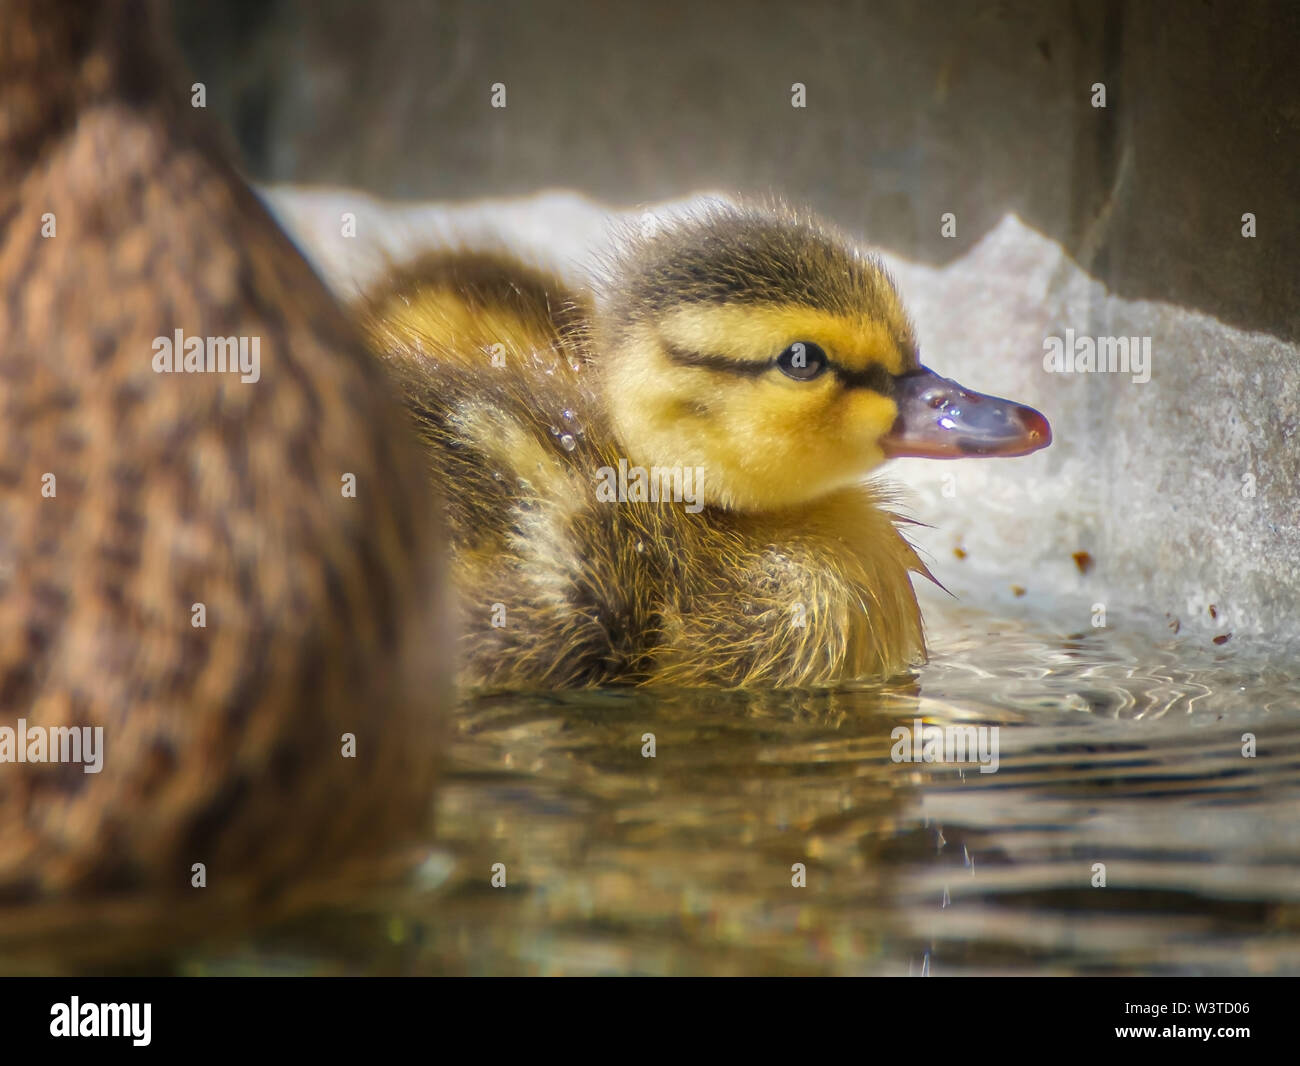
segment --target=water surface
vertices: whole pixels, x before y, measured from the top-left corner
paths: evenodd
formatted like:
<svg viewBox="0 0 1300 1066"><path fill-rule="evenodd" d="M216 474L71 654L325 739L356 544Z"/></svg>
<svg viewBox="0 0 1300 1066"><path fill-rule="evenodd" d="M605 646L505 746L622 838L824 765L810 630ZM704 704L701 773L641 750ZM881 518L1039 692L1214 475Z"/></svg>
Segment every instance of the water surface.
<svg viewBox="0 0 1300 1066"><path fill-rule="evenodd" d="M629 690L471 697L460 708L450 774L439 799L439 839L418 884L365 914L314 916L218 956L193 958L187 971L450 974L1300 974L1300 667L1282 648L1108 628L1069 633L1030 607L990 614L939 597L926 598L932 661L909 679L826 691L767 693ZM927 724L998 726L998 771L980 774L977 764L900 763L891 759L891 729ZM793 865L806 869L806 887L792 887ZM504 864L505 888L490 884L497 863ZM654 734L655 758L642 756L645 734ZM1255 736L1256 756L1243 756L1244 734Z"/></svg>

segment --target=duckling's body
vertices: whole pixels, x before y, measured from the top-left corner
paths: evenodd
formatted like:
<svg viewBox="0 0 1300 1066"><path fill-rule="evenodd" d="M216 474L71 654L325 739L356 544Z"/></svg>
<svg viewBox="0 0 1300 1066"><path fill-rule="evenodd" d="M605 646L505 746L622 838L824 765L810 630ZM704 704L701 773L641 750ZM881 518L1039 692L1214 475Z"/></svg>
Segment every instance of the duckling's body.
<svg viewBox="0 0 1300 1066"><path fill-rule="evenodd" d="M232 168L193 108L146 4L3 0L0 34L0 728L0 899L0 955L18 933L58 929L95 908L135 902L136 929L116 950L164 950L173 923L201 930L279 898L288 885L324 893L331 875L363 873L426 829L441 726L439 696L445 645L438 574L439 524L406 417L346 317ZM158 338L255 338L261 355L254 381L237 372L158 372ZM99 772L13 752L23 729L101 729ZM107 943L111 930L99 923L80 948Z"/></svg>
<svg viewBox="0 0 1300 1066"><path fill-rule="evenodd" d="M721 208L679 224L651 241L633 241L600 299L566 291L557 281L498 256L448 254L419 261L370 296L364 313L373 346L385 356L422 425L435 484L450 504L454 580L461 603L462 681L472 685L561 686L618 683L743 686L815 685L894 674L922 660L926 651L911 574L928 575L879 489L863 481L900 415L887 383L919 369L911 326L881 266L814 222L780 211ZM801 337L830 360L820 373L778 364ZM669 471L670 500L638 498L635 469Z"/></svg>
<svg viewBox="0 0 1300 1066"><path fill-rule="evenodd" d="M870 488L846 489L798 510L745 513L678 502L605 501L598 496L628 461L600 393L599 370L582 330L589 304L554 281L503 260L469 256L425 261L394 286L374 328L426 433L435 483L448 501L455 580L461 606L462 682L496 686L567 686L624 683L739 686L825 683L843 676L872 676L899 671L923 653L921 623L908 572L925 570Z"/></svg>

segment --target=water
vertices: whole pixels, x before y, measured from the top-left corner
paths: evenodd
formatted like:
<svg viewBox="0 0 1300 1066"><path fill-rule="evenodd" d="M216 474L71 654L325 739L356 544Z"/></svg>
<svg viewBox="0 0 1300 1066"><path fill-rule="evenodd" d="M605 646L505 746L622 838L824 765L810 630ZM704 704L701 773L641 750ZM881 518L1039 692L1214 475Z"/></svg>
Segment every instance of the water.
<svg viewBox="0 0 1300 1066"><path fill-rule="evenodd" d="M416 886L362 913L307 918L219 955L191 958L185 972L484 974L1300 974L1300 666L1282 649L1107 629L1071 634L1028 606L991 615L932 596L926 601L932 660L910 680L819 692L774 693L613 691L472 697L460 710L452 770L439 800L439 842ZM999 769L891 761L891 729L926 723L999 726ZM489 885L496 863L504 864L506 888ZM791 887L795 863L806 868L806 887ZM1256 757L1241 754L1246 733L1256 736ZM641 754L647 733L655 735L655 758ZM1097 863L1105 865L1105 887L1094 887Z"/></svg>

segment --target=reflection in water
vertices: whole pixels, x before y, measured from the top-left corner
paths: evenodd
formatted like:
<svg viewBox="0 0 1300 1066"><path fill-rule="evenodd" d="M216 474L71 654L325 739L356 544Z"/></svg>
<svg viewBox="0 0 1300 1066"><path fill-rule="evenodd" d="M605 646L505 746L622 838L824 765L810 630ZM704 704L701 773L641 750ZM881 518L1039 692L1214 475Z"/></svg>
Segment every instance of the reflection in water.
<svg viewBox="0 0 1300 1066"><path fill-rule="evenodd" d="M440 848L429 861L423 889L383 903L383 914L317 916L224 955L190 959L188 972L325 972L615 974L1300 973L1300 672L1286 655L1148 639L1107 629L1067 636L1034 619L1013 620L941 603L929 611L932 663L904 682L797 693L611 691L470 697L461 710L455 769L439 801ZM930 723L999 725L999 769L891 762L891 729L918 718ZM1243 733L1257 737L1257 757L1242 757ZM795 863L806 868L806 888L791 887ZM497 863L504 864L506 888L489 884ZM647 734L654 734L655 758L642 756ZM1104 864L1106 886L1094 887L1096 864Z"/></svg>

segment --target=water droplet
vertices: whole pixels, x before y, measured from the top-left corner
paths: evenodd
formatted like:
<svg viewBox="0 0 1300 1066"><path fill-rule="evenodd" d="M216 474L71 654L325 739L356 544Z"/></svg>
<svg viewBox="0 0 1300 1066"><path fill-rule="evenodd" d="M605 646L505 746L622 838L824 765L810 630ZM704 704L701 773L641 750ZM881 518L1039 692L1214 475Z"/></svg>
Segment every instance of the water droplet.
<svg viewBox="0 0 1300 1066"><path fill-rule="evenodd" d="M576 441L572 435L565 433L560 438L560 444L566 451L571 452L576 448Z"/></svg>
<svg viewBox="0 0 1300 1066"><path fill-rule="evenodd" d="M642 541L638 541L636 545L636 551L639 553L644 553L645 549L644 543Z"/></svg>
<svg viewBox="0 0 1300 1066"><path fill-rule="evenodd" d="M567 421L573 421L575 416L572 409L565 409L562 413L562 417Z"/></svg>

